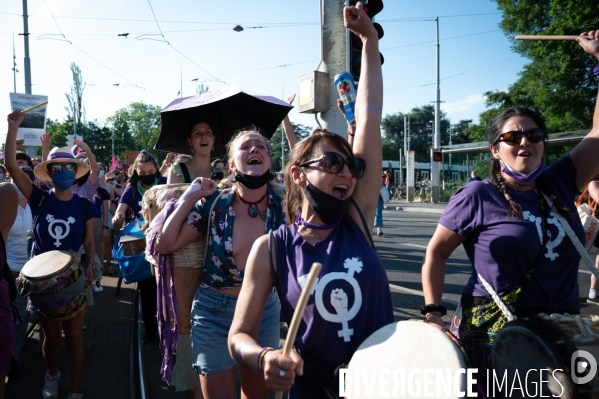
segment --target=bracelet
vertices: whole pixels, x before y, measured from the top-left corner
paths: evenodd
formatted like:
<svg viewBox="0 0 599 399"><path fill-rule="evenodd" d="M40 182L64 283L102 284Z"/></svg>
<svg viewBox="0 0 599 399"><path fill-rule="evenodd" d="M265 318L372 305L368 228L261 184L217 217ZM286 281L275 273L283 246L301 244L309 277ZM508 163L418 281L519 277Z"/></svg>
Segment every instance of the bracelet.
<svg viewBox="0 0 599 399"><path fill-rule="evenodd" d="M267 352L271 351L275 351L274 350L272 347L263 347L259 353L257 360L257 368L258 372L262 375L264 375L264 371L262 367L262 361Z"/></svg>
<svg viewBox="0 0 599 399"><path fill-rule="evenodd" d="M425 314L430 313L437 312L441 314L441 316L445 316L447 313L447 308L444 306L440 304L429 304L425 306L421 306L420 309L422 315L427 315Z"/></svg>
<svg viewBox="0 0 599 399"><path fill-rule="evenodd" d="M108 229L109 231L109 226L105 225L103 227L104 229Z"/></svg>
<svg viewBox="0 0 599 399"><path fill-rule="evenodd" d="M94 266L95 268L95 264L93 263L88 263L87 266Z"/></svg>
<svg viewBox="0 0 599 399"><path fill-rule="evenodd" d="M348 136L354 137L355 135L355 133L350 133L349 131L347 132Z"/></svg>

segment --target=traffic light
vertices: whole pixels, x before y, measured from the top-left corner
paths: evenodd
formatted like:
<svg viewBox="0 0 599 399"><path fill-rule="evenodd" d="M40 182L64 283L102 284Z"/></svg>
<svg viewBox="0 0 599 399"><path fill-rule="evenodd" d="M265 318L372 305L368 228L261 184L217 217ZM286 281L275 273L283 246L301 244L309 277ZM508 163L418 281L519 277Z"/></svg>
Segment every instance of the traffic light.
<svg viewBox="0 0 599 399"><path fill-rule="evenodd" d="M435 162L442 162L442 151L435 149L431 149L432 157L432 161Z"/></svg>
<svg viewBox="0 0 599 399"><path fill-rule="evenodd" d="M361 68L362 46L362 42L358 36L350 32L349 33L349 71L356 82L360 80L359 79ZM383 9L383 0L361 0L364 6L364 11L371 19ZM383 37L384 33L383 29L380 24L375 22L374 26L378 33L379 40ZM355 6L359 0L348 0L348 6ZM380 54L382 64L385 62L382 54Z"/></svg>

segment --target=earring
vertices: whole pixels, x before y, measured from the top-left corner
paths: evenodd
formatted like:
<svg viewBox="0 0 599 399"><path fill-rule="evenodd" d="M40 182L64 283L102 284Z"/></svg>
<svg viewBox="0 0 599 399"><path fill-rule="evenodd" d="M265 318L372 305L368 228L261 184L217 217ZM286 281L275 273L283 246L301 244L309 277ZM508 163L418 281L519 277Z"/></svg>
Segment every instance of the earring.
<svg viewBox="0 0 599 399"><path fill-rule="evenodd" d="M192 155L195 154L195 148L192 146L190 146L190 152Z"/></svg>
<svg viewBox="0 0 599 399"><path fill-rule="evenodd" d="M214 145L211 150L213 153L214 151Z"/></svg>

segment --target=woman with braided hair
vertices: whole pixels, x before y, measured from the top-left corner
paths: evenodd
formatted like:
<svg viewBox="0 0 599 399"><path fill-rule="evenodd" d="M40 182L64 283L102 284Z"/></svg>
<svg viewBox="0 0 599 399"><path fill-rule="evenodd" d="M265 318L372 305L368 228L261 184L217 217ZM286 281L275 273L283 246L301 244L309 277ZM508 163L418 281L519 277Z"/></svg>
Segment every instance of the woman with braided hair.
<svg viewBox="0 0 599 399"><path fill-rule="evenodd" d="M466 184L452 197L427 248L422 274L425 305L420 309L429 321L442 326L446 309L441 305L446 261L455 249L462 243L472 266L472 274L462 294L461 309L457 311L452 324L452 330L458 337L468 353L472 366L486 370L495 335L507 322L501 307L505 304L517 317L528 317L542 313L565 313L576 314L580 312L578 277L578 267L581 258L572 241L564 234L567 227L555 217L560 214L583 243L585 235L574 205L574 199L586 186L599 169L599 105L595 105L592 129L576 148L560 160L547 167L541 162L547 143L546 127L541 117L531 109L515 108L506 110L492 120L488 129L489 148L492 154L491 178ZM580 46L599 60L599 31L591 31L576 39ZM594 72L599 75L599 66Z"/></svg>

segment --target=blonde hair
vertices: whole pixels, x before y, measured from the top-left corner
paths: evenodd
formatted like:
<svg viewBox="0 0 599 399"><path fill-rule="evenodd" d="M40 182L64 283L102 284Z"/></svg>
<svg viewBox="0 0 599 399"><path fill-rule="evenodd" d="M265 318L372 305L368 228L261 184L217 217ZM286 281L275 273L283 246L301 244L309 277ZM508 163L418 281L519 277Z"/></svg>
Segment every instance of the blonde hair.
<svg viewBox="0 0 599 399"><path fill-rule="evenodd" d="M269 149L269 140L259 132L258 128L252 127L251 128L243 129L237 132L226 145L228 159L230 164L234 162L236 149L235 142L237 141L243 136L247 134L254 134L260 137L260 139ZM234 179L234 175L232 169L228 166L228 174L221 181L218 187L223 188L232 187L235 192L236 189L237 184ZM273 179L267 183L269 188L273 191L276 196L283 199L285 195L285 187L275 179ZM268 152L270 158L270 148Z"/></svg>

